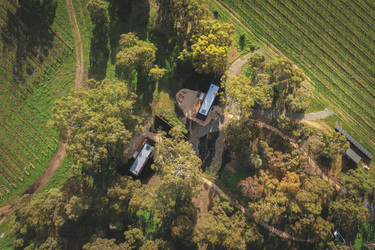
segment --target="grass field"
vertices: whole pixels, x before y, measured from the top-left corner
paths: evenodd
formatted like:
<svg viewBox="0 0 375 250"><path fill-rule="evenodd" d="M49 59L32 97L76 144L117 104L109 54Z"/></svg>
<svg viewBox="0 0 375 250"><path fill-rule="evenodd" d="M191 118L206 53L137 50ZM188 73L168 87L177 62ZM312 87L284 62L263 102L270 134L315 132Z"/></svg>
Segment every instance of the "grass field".
<svg viewBox="0 0 375 250"><path fill-rule="evenodd" d="M249 37L253 36L259 44L265 44L271 49L275 48L294 62L305 71L313 88L317 98L322 104L335 112L337 122L370 152L375 154L375 87L374 83L375 69L374 48L375 34L375 2L364 0L323 1L277 0L258 1L252 0L238 1L232 0L209 0L210 7L219 11L220 18L226 19L234 23L236 27L241 28L241 32ZM239 21L250 29L251 33L239 25ZM232 13L231 17L225 9Z"/></svg>
<svg viewBox="0 0 375 250"><path fill-rule="evenodd" d="M57 131L47 127L47 123L51 115L51 106L54 100L66 94L74 82L75 58L73 54L73 40L70 25L64 1L48 1L50 2L6 0L0 2L0 112L0 205L7 202L21 193L36 180L52 158L58 146L59 142Z"/></svg>

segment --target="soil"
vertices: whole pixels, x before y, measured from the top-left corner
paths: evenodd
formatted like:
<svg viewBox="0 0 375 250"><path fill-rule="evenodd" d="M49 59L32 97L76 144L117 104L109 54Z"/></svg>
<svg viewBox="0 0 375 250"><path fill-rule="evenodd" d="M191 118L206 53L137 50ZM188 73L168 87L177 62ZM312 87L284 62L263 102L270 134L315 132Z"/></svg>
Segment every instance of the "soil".
<svg viewBox="0 0 375 250"><path fill-rule="evenodd" d="M74 88L76 89L82 86L83 81L84 77L84 68L83 51L82 42L79 29L76 18L75 11L73 5L72 0L67 0L65 1L70 21L73 31L74 40L76 52L76 64L75 81ZM23 194L34 194L39 192L48 182L61 164L66 155L67 143L62 142L50 163L38 179L30 186L27 189ZM17 199L1 207L0 208L0 224L5 221L8 215L13 212L16 208L15 204Z"/></svg>

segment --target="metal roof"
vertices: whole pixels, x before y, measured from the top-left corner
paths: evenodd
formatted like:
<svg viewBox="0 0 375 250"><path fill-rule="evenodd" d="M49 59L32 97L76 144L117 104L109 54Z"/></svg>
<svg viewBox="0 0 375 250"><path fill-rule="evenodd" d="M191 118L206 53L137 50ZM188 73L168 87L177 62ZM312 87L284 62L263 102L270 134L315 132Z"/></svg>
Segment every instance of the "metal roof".
<svg viewBox="0 0 375 250"><path fill-rule="evenodd" d="M336 130L346 137L350 142L351 143L355 146L364 154L370 159L372 159L372 154L370 153L364 148L355 140L344 130L338 125L335 126L335 130Z"/></svg>
<svg viewBox="0 0 375 250"><path fill-rule="evenodd" d="M346 152L346 155L350 158L356 163L358 164L361 159L362 158L351 149L349 147Z"/></svg>
<svg viewBox="0 0 375 250"><path fill-rule="evenodd" d="M219 86L217 86L213 84L211 84L203 102L202 103L200 108L198 112L200 114L204 116L207 116L210 109L214 101L216 94L214 93L219 91Z"/></svg>
<svg viewBox="0 0 375 250"><path fill-rule="evenodd" d="M129 171L130 172L135 175L138 176L142 170L149 157L151 153L151 145L150 145L147 143L145 143L142 149L135 160L131 167Z"/></svg>

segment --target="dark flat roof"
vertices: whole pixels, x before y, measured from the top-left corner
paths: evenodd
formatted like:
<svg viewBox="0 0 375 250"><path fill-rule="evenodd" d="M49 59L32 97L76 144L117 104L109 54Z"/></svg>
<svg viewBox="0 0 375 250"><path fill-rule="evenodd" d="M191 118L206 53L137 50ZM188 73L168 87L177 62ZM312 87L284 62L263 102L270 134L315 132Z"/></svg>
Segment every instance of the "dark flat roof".
<svg viewBox="0 0 375 250"><path fill-rule="evenodd" d="M352 149L348 148L346 152L346 155L350 158L356 163L358 164L360 162L361 158L358 154L355 153Z"/></svg>
<svg viewBox="0 0 375 250"><path fill-rule="evenodd" d="M346 139L350 141L350 143L351 143L355 146L365 155L370 159L372 159L372 154L370 153L364 148L355 140L344 130L338 125L335 126L335 130L336 130L346 137Z"/></svg>

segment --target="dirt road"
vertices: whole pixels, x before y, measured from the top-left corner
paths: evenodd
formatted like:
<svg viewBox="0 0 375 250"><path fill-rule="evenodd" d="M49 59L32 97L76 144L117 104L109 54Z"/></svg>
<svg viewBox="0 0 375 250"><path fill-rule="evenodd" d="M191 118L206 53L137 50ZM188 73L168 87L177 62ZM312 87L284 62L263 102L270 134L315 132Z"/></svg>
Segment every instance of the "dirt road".
<svg viewBox="0 0 375 250"><path fill-rule="evenodd" d="M74 88L76 89L82 85L84 77L84 71L83 48L79 28L77 23L76 16L72 0L67 0L65 1L70 21L73 31L74 41L75 45L76 63L75 81ZM53 158L49 164L41 175L23 194L34 194L39 192L48 182L59 167L64 159L66 154L66 150L68 146L66 143L60 143L59 147ZM6 205L0 207L0 224L5 221L8 215L15 210L15 199Z"/></svg>
<svg viewBox="0 0 375 250"><path fill-rule="evenodd" d="M75 89L76 89L81 86L82 86L84 77L84 60L83 47L80 32L76 18L76 16L72 0L67 0L65 1L70 21L73 31L74 41L75 45L76 59L76 67L75 86L74 84Z"/></svg>

